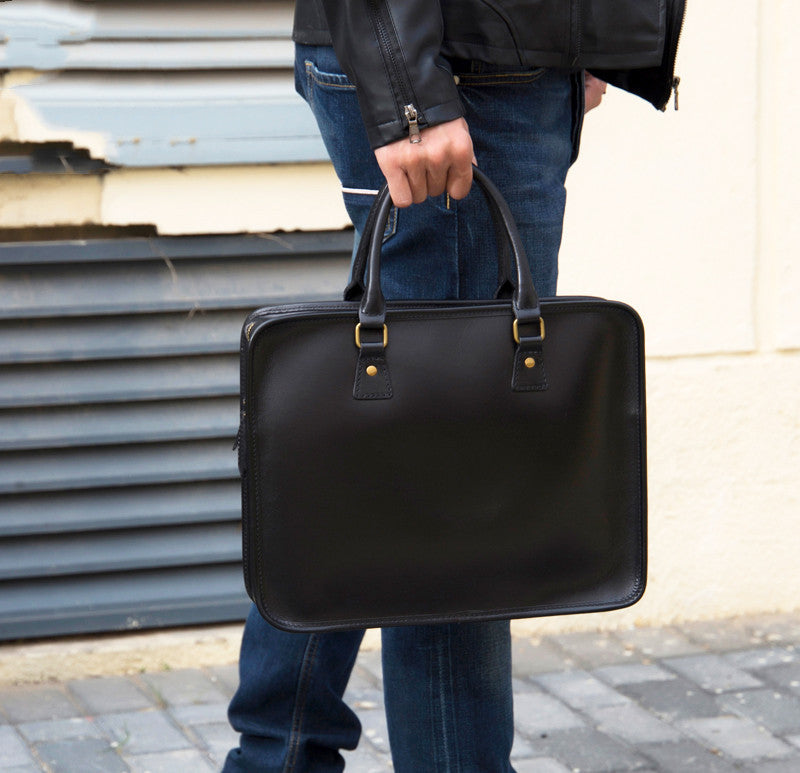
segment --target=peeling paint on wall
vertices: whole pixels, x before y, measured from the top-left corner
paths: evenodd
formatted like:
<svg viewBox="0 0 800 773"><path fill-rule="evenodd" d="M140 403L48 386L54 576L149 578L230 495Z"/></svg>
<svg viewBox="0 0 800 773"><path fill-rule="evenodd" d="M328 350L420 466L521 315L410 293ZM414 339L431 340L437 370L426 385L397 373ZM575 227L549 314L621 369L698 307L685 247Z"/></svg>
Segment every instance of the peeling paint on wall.
<svg viewBox="0 0 800 773"><path fill-rule="evenodd" d="M223 14L218 4L201 1L183 4L112 2L93 4L64 0L17 0L13 3L0 3L0 26L7 40L0 46L0 68L11 68L0 103L0 138L24 142L67 141L114 165L136 167L187 166L307 162L326 160L326 153L311 113L294 90L291 26L293 3L288 0L226 3Z"/></svg>
<svg viewBox="0 0 800 773"><path fill-rule="evenodd" d="M53 122L47 120L40 109L25 97L26 89L36 89L53 77L51 75L27 72L23 73L14 72L9 75L0 96L0 138L25 142L33 142L68 141L77 147L86 149L92 157L102 159L108 157L109 135L101 131L94 131L74 125L59 125L57 114L52 116Z"/></svg>

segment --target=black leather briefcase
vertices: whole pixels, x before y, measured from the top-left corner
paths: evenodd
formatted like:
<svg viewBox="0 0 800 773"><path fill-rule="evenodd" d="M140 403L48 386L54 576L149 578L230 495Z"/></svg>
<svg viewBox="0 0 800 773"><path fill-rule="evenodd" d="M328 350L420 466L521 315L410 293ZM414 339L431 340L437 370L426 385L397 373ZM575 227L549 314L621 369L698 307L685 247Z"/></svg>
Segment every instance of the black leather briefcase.
<svg viewBox="0 0 800 773"><path fill-rule="evenodd" d="M385 189L376 197L344 301L263 307L249 315L242 332L240 467L242 473L244 568L247 589L264 618L289 631L316 631L392 625L498 619L609 610L634 604L644 592L646 555L645 407L643 329L638 314L625 304L587 297L538 298L513 219L496 188L476 170L501 239L496 258L506 276L496 300L385 302L380 289L380 246L391 202Z"/></svg>

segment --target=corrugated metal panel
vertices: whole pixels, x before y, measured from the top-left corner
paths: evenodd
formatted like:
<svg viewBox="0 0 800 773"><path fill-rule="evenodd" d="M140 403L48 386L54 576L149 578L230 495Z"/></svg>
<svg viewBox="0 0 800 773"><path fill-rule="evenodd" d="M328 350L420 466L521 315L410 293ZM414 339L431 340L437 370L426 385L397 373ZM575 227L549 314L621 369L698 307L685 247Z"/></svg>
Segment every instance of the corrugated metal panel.
<svg viewBox="0 0 800 773"><path fill-rule="evenodd" d="M0 69L25 68L44 73L39 77L8 89L24 103L27 119L19 128L22 140L72 141L78 147L91 147L94 156L122 166L153 166L287 162L326 160L326 153L310 112L293 90L292 0L255 0L224 3L184 0L180 2L78 2L67 0L19 0L0 4L0 26L6 41L0 41Z"/></svg>
<svg viewBox="0 0 800 773"><path fill-rule="evenodd" d="M248 607L241 582L238 484L235 455L231 448L237 425L238 343L241 322L251 307L298 297L338 297L348 269L351 233L282 235L278 237L166 238L0 245L0 576L0 638L13 638L239 619Z"/></svg>
<svg viewBox="0 0 800 773"><path fill-rule="evenodd" d="M271 72L140 72L108 74L82 71L44 75L24 85L10 89L34 112L44 128L38 131L50 140L71 139L79 146L88 141L84 135L90 132L93 152L112 164L136 167L264 163L326 160L327 156L311 112L294 91L293 74L288 70Z"/></svg>
<svg viewBox="0 0 800 773"><path fill-rule="evenodd" d="M0 26L6 40L0 51L0 66L7 68L29 68L39 70L85 69L229 69L286 67L292 56L290 37L294 3L290 0L233 0L222 3L205 0L129 0L125 2L91 2L63 0L16 0L0 5Z"/></svg>

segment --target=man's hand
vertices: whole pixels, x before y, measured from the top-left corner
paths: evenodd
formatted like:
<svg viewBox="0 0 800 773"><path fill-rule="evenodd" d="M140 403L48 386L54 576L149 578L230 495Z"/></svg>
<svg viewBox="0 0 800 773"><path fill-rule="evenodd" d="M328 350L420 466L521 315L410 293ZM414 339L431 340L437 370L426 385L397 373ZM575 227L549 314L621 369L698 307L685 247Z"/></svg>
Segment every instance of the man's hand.
<svg viewBox="0 0 800 773"><path fill-rule="evenodd" d="M421 130L419 143L411 143L407 138L399 140L377 149L375 153L378 164L387 181L393 203L400 208L423 202L429 196L438 196L446 191L453 199L462 199L468 194L472 181L472 164L476 162L467 123L462 117L451 121Z"/></svg>
<svg viewBox="0 0 800 773"><path fill-rule="evenodd" d="M607 83L588 72L585 72L585 113L600 105L604 94L606 93Z"/></svg>

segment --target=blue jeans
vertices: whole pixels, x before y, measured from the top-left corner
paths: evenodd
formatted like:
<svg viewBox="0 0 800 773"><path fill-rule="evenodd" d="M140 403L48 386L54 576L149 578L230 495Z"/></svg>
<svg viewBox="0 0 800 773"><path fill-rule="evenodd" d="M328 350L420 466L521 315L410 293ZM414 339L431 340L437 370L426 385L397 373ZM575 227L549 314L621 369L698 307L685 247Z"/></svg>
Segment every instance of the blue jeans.
<svg viewBox="0 0 800 773"><path fill-rule="evenodd" d="M382 630L384 698L394 766L397 773L514 773L509 760L513 737L510 630L507 621L393 628ZM565 200L564 180L577 151L583 112L583 90L578 75L546 69L499 72L483 63L453 63L479 165L503 192L518 223L539 294L554 295ZM240 685L229 707L230 724L241 733L240 747L229 752L223 772L328 773L344 770L340 749L355 749L360 735L360 722L342 699L364 631L304 635L279 631L266 623L253 607L245 625L240 662ZM387 226L382 259L382 284L386 298L491 298L498 285L493 226L481 193L475 188L466 199L456 202L444 195L402 211L394 210ZM342 186L345 205L359 235L374 193L384 182L361 123L355 91L329 48L297 46L296 86L313 110Z"/></svg>

